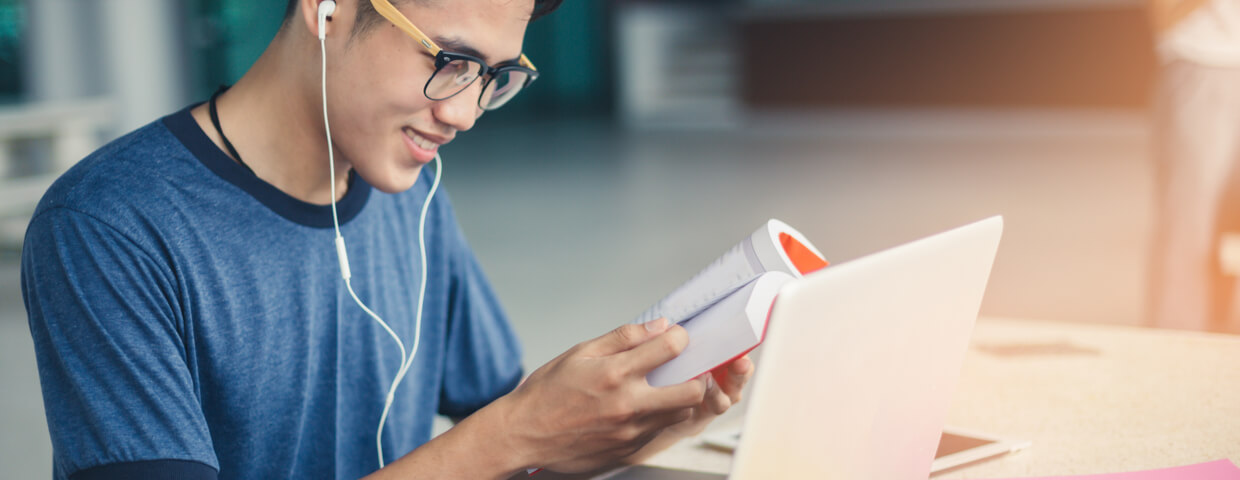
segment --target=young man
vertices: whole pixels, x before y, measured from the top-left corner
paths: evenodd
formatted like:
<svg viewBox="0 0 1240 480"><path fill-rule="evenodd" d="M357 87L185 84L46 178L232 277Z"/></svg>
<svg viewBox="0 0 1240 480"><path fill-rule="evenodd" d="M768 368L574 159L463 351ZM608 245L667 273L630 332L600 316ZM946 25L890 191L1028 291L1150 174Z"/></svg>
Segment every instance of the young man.
<svg viewBox="0 0 1240 480"><path fill-rule="evenodd" d="M327 107L335 152L334 199L321 96L318 0L292 0L286 22L261 58L233 88L207 103L175 113L110 143L71 169L46 194L30 224L23 254L23 290L36 348L57 478L504 478L531 466L572 473L640 459L701 428L735 402L753 367L747 358L731 363L720 385L705 377L662 389L645 384L644 374L678 354L688 342L684 330L661 322L623 327L578 345L522 380L517 341L454 218L446 196L433 196L426 218L426 264L419 262L419 214L435 175L425 167L444 143L519 89L532 70L520 53L527 21L559 2L538 0L404 0L340 0L325 27ZM420 343L407 377L397 391L380 438L385 466L382 470L375 435L388 389L403 357L383 326L355 304L342 279L333 244L335 214L348 244L353 290L406 344ZM431 418L437 413L463 419L450 431L430 441ZM417 331L419 279L424 270L427 279L421 326Z"/></svg>

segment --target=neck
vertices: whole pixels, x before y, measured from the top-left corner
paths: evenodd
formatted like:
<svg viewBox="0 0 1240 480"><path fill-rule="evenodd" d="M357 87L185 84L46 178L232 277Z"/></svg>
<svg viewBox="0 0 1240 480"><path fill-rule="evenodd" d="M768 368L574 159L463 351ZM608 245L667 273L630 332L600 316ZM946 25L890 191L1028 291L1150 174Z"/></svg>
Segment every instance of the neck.
<svg viewBox="0 0 1240 480"><path fill-rule="evenodd" d="M327 204L331 202L331 177L328 166L327 143L324 129L317 39L303 38L289 39L297 34L283 29L260 58L236 84L217 99L217 106L221 127L245 163L260 178L293 197L312 204ZM199 125L222 150L226 152L222 138L211 123L205 104L191 112ZM351 165L336 151L335 160L336 201L343 196L347 187L347 174ZM313 62L292 60L314 58Z"/></svg>

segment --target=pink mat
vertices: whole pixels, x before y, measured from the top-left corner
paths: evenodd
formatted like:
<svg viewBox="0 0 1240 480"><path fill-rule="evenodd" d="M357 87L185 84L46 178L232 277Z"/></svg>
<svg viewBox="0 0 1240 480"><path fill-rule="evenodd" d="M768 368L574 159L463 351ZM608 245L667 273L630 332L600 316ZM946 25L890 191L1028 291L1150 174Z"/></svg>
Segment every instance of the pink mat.
<svg viewBox="0 0 1240 480"><path fill-rule="evenodd" d="M1170 468L1134 472L1090 475L1045 477L1034 477L1010 480L1240 480L1240 469L1227 459L1217 461Z"/></svg>

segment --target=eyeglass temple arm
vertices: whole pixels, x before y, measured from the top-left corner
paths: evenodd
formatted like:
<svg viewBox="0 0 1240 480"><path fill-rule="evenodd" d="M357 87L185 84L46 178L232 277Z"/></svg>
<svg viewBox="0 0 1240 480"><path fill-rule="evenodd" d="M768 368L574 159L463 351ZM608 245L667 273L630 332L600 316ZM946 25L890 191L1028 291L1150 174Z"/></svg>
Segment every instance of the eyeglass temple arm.
<svg viewBox="0 0 1240 480"><path fill-rule="evenodd" d="M373 6L377 12L386 18L399 28L417 40L433 55L438 55L442 50L437 44L414 25L397 9L391 4L389 0L370 0ZM519 59L519 64L536 71L538 70L525 55L522 53Z"/></svg>
<svg viewBox="0 0 1240 480"><path fill-rule="evenodd" d="M389 0L370 0L372 5L378 13L386 18L399 28L416 39L433 55L437 55L442 49L432 40L419 29L410 22L404 15L391 4Z"/></svg>

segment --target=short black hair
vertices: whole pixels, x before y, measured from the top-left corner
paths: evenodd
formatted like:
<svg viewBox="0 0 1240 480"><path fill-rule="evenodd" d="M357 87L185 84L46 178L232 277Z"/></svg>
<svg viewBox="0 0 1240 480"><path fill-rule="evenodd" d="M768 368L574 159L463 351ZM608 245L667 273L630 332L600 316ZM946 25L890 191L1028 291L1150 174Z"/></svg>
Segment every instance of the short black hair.
<svg viewBox="0 0 1240 480"><path fill-rule="evenodd" d="M351 35L355 36L367 31L382 19L369 0L358 0L357 7L357 18ZM563 0L535 0L533 9L531 13L530 22L550 13L560 6ZM289 0L284 17L286 23L290 19L297 8L298 0ZM391 0L395 3L401 0Z"/></svg>

